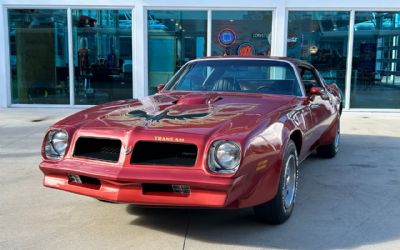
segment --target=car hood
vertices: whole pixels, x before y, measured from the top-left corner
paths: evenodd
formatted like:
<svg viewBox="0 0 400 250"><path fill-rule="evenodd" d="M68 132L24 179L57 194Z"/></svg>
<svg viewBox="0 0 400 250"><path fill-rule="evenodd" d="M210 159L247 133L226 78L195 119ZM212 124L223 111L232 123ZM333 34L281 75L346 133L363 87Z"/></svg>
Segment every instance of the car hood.
<svg viewBox="0 0 400 250"><path fill-rule="evenodd" d="M265 121L271 117L271 115L289 107L295 97L291 96L255 94L227 93L216 92L164 92L137 100L131 100L119 101L97 106L80 112L61 121L56 125L67 126L79 126L80 129L115 129L130 130L134 129L147 130L167 130L171 132L209 135L218 131L224 134L236 134L245 132L254 129L261 121Z"/></svg>

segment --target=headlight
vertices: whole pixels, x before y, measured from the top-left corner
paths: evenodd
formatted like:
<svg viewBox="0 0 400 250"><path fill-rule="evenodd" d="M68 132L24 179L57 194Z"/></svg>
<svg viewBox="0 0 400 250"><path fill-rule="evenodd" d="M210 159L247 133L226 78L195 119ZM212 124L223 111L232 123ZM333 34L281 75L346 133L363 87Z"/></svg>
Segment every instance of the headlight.
<svg viewBox="0 0 400 250"><path fill-rule="evenodd" d="M65 153L66 149L68 145L68 135L65 131L61 130L52 130L50 131L49 131L46 138L45 149L45 154L47 158L52 159L59 159L63 157Z"/></svg>
<svg viewBox="0 0 400 250"><path fill-rule="evenodd" d="M218 173L232 173L236 172L240 163L241 151L240 147L237 143L230 141L217 141L212 144L209 154L209 159L208 164L211 171Z"/></svg>

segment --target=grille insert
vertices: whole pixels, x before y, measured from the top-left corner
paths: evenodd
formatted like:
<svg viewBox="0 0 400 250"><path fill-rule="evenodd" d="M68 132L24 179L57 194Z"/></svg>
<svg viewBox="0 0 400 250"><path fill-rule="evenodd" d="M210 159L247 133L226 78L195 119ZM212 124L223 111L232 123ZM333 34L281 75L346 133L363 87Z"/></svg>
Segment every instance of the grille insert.
<svg viewBox="0 0 400 250"><path fill-rule="evenodd" d="M89 177L80 175L68 174L68 183L71 185L73 185L87 188L99 190L101 185L101 183L99 179Z"/></svg>
<svg viewBox="0 0 400 250"><path fill-rule="evenodd" d="M78 157L114 162L118 162L121 148L121 141L114 139L94 138L84 137L80 137L77 141L75 146L74 153L74 157Z"/></svg>
<svg viewBox="0 0 400 250"><path fill-rule="evenodd" d="M148 195L146 194L153 195L166 195L170 194L182 196L189 196L191 192L189 185L165 184L164 184L142 183L142 190L143 194Z"/></svg>
<svg viewBox="0 0 400 250"><path fill-rule="evenodd" d="M197 149L196 145L190 144L172 143L154 142L144 141L140 141L136 143L134 148L131 160L131 164L155 165L178 166L193 166L195 163L197 155Z"/></svg>

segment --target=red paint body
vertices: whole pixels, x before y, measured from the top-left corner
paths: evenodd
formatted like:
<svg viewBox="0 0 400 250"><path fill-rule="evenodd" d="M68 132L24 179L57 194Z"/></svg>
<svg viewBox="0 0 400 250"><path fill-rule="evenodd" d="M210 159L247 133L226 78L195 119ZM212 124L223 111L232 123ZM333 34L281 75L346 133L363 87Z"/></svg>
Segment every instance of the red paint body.
<svg viewBox="0 0 400 250"><path fill-rule="evenodd" d="M44 186L55 188L110 201L156 206L222 207L250 207L270 200L276 195L279 179L283 150L290 138L295 135L301 135L301 140L298 144L300 162L304 160L317 146L327 144L334 138L336 130L336 122L340 114L341 102L339 91L330 87L326 87L328 100L319 96L301 97L278 95L217 92L180 92L164 91L140 100L131 100L117 101L87 109L64 119L54 125L49 129L62 129L68 132L69 144L64 158L57 160L44 159L39 165L44 174ZM121 139L123 149L133 148L137 141L154 141L156 137L175 138L184 139L185 143L195 144L198 149L196 164L192 167L134 165L130 163L131 152L124 150L128 154L121 153L118 163L79 158L73 156L75 142L80 136ZM211 143L216 140L232 140L240 144L243 152L240 166L236 174L217 174L210 171L207 165L208 153ZM158 112L168 109L181 113L192 113L207 110L213 114L197 123L183 121L177 121L157 123L149 126L139 119L125 119L120 115L132 110L150 107ZM182 184L190 186L191 191L189 195L183 195L172 193L143 193L142 183L173 184ZM101 186L69 183L67 174L75 174L100 179ZM296 66L303 62L282 58L278 60L288 60ZM257 168L257 164L268 161L264 168Z"/></svg>

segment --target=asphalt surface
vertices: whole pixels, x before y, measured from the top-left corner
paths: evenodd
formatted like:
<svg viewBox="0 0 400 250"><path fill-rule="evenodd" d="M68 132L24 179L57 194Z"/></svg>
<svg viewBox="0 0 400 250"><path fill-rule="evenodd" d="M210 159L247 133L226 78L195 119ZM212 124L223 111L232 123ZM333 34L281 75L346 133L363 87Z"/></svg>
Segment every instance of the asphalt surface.
<svg viewBox="0 0 400 250"><path fill-rule="evenodd" d="M72 109L11 108L0 110L0 249L187 249L340 249L344 248L381 249L400 249L400 114L345 113L342 120L342 138L340 152L334 159L326 160L312 156L301 164L297 202L291 218L285 224L278 226L265 225L255 221L251 209L231 210L145 209L125 204L104 203L88 197L42 187L42 174L39 170L41 140L47 127L62 117L77 111Z"/></svg>

